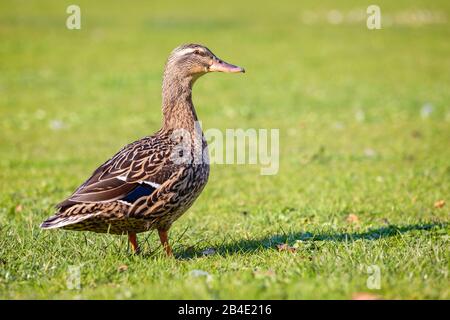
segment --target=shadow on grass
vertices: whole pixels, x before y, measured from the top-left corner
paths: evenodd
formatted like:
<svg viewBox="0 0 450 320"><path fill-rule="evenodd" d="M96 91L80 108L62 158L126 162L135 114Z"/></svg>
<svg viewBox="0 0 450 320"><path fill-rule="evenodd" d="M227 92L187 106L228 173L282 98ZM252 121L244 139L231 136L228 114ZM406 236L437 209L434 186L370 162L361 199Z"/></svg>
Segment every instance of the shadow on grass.
<svg viewBox="0 0 450 320"><path fill-rule="evenodd" d="M248 240L240 240L222 244L214 247L214 250L218 253L224 255L255 252L263 250L275 249L276 245L286 243L292 245L295 241L299 240L311 243L320 241L341 242L351 242L359 240L363 240L372 241L380 239L398 236L408 232L422 230L440 229L446 227L447 223L439 222L434 223L426 223L401 226L395 225L390 225L377 228L373 228L363 232L340 232L342 233L328 232L315 234L308 232L295 232L279 233L269 236ZM178 250L177 256L181 259L189 259L203 256L203 249L196 249L191 247L183 250Z"/></svg>

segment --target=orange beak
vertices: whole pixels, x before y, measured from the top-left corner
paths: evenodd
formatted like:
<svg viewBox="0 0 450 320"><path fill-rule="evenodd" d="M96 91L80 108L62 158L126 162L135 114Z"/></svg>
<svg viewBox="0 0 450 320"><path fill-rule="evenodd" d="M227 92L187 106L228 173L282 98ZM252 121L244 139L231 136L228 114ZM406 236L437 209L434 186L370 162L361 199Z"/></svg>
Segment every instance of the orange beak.
<svg viewBox="0 0 450 320"><path fill-rule="evenodd" d="M245 69L225 62L215 57L208 69L209 72L216 72L235 73L241 73L239 72L245 73Z"/></svg>

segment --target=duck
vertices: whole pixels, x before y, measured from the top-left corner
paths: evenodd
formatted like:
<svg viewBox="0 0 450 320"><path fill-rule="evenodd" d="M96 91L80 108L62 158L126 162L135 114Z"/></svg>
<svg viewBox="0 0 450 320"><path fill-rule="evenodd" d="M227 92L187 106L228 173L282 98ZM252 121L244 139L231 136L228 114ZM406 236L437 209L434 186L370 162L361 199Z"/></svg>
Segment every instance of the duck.
<svg viewBox="0 0 450 320"><path fill-rule="evenodd" d="M206 185L209 177L210 167L206 140L202 131L192 99L192 88L197 79L210 72L237 73L244 73L245 69L221 60L205 46L191 43L179 46L170 53L164 68L162 87L162 126L156 133L126 145L112 157L97 168L87 180L83 183L67 198L56 205L56 213L40 224L41 229L58 229L127 235L133 253L139 253L140 249L136 234L157 229L161 244L167 256L173 256L168 234L173 223L191 207Z"/></svg>

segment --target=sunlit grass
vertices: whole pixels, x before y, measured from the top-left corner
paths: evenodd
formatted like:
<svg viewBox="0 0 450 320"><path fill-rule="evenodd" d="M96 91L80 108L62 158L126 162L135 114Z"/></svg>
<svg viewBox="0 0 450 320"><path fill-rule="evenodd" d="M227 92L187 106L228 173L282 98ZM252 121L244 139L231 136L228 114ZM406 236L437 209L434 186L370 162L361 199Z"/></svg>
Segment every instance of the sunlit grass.
<svg viewBox="0 0 450 320"><path fill-rule="evenodd" d="M358 1L292 2L278 3L218 2L213 12L209 2L175 4L140 1L127 5L121 3L78 1L82 9L82 30L70 31L65 28L66 5L51 1L2 1L0 5L0 264L0 298L194 298L277 298L350 298L358 292L368 292L382 298L448 298L450 159L450 57L449 27L450 9L447 2L378 1L383 13L392 18L393 24L378 31L368 31L364 21L352 22L346 18L351 10L365 10ZM69 195L101 163L127 143L158 130L161 122L160 93L163 64L170 50L184 42L202 42L222 59L246 67L246 75L209 74L195 83L194 100L204 128L280 128L280 170L276 176L260 176L259 166L214 165L205 191L188 213L175 223L170 233L176 259L165 258L155 233L140 234L144 254L131 256L125 237L61 231L40 231L39 223L53 213L53 205ZM368 266L377 265L381 272L381 289L374 290L367 288ZM80 267L80 290L67 289L70 266ZM335 26L327 21L329 10L339 10L345 19ZM433 11L427 24L410 17L419 10ZM287 243L293 252L279 250L277 245ZM317 14L314 21L304 19L305 12ZM439 199L447 202L441 209L434 206ZM359 221L348 222L349 213L355 215Z"/></svg>

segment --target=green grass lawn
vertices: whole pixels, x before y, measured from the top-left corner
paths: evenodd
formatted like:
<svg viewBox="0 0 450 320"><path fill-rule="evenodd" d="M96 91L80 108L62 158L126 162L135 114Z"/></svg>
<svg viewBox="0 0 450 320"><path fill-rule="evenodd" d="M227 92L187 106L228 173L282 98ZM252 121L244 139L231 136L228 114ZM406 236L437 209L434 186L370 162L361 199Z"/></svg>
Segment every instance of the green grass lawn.
<svg viewBox="0 0 450 320"><path fill-rule="evenodd" d="M66 30L66 7L74 2L40 1L0 1L0 298L5 299L127 299L131 298L256 299L351 298L362 292L384 299L449 299L450 115L450 1L376 1L382 12L382 30L367 30L365 16L366 4L359 1L255 2L234 1L169 3L77 1L82 11L82 30ZM224 60L246 67L246 75L212 74L199 79L194 89L194 101L204 128L271 128L280 129L280 167L277 175L262 176L258 165L213 165L208 185L196 203L170 230L176 259L165 258L155 233L140 234L143 254L132 256L125 237L55 230L41 231L38 225L54 212L54 205L69 195L96 167L127 143L160 129L160 91L163 66L169 52L183 42L203 43ZM371 265L380 270L380 289L369 289ZM74 268L80 272L80 290L68 287ZM279 244L288 244L288 250L279 250ZM443 199L444 206L434 204Z"/></svg>

